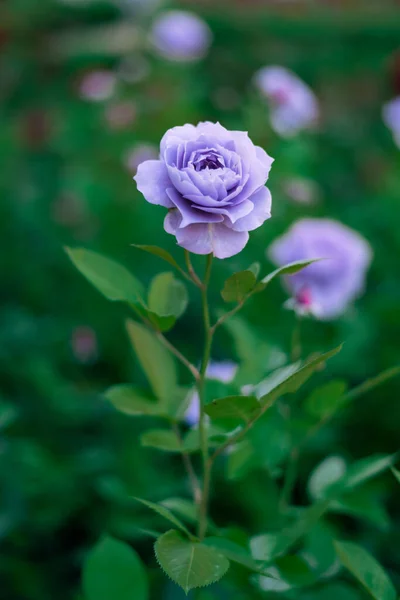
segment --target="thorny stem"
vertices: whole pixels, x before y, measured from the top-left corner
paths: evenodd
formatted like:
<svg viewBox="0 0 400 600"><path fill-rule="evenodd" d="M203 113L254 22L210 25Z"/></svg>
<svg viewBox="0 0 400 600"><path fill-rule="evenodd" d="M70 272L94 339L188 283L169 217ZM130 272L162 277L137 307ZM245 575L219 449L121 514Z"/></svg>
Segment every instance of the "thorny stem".
<svg viewBox="0 0 400 600"><path fill-rule="evenodd" d="M201 286L201 292L205 337L203 357L200 370L200 376L197 382L199 401L199 433L203 467L203 486L199 511L198 535L200 539L203 539L206 532L207 524L207 518L208 498L210 489L211 471L208 458L208 443L205 419L205 383L207 366L210 359L211 348L213 339L213 333L210 323L210 315L208 301L208 286L211 274L212 260L212 254L207 255L207 261L204 281Z"/></svg>

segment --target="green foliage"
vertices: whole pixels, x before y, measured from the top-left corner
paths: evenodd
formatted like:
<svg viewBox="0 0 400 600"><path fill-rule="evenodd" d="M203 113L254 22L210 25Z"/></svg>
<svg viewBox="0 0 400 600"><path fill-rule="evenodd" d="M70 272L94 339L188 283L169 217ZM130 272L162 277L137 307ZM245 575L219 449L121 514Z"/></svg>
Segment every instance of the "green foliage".
<svg viewBox="0 0 400 600"><path fill-rule="evenodd" d="M167 404L177 387L177 375L174 361L170 354L157 338L157 336L142 325L133 321L127 321L127 328L128 334L136 354L152 388L153 392L160 402Z"/></svg>
<svg viewBox="0 0 400 600"><path fill-rule="evenodd" d="M149 596L147 575L143 564L135 551L127 544L109 537L104 537L90 552L86 558L83 571L83 589L86 600L142 600L148 600Z"/></svg>
<svg viewBox="0 0 400 600"><path fill-rule="evenodd" d="M154 511L177 527L181 531L187 535L190 539L192 537L188 529L184 525L169 509L162 505L158 504L139 498L134 499L143 504L147 507Z"/></svg>
<svg viewBox="0 0 400 600"><path fill-rule="evenodd" d="M256 291L259 292L263 291L271 282L274 278L281 276L287 276L292 275L299 272L314 262L322 259L317 257L314 259L297 261L290 263L275 270L263 278L256 287Z"/></svg>
<svg viewBox="0 0 400 600"><path fill-rule="evenodd" d="M364 549L356 544L350 542L336 541L335 548L338 556L343 565L347 568L369 593L375 600L396 600L397 596L396 591L388 576L377 561Z"/></svg>
<svg viewBox="0 0 400 600"><path fill-rule="evenodd" d="M175 279L173 273L160 273L153 279L149 290L148 303L149 310L162 317L173 316L178 319L185 311L188 303L188 296L186 286L181 282Z"/></svg>
<svg viewBox="0 0 400 600"><path fill-rule="evenodd" d="M217 552L214 548L201 543L183 538L181 534L174 530L170 530L159 538L155 544L155 550L158 562L168 576L184 590L186 594L192 589L206 586L219 580L225 574L229 567L229 562L221 553Z"/></svg>
<svg viewBox="0 0 400 600"><path fill-rule="evenodd" d="M252 396L229 396L229 397L213 400L211 404L207 405L205 409L206 413L213 419L231 419L248 422L253 415L259 410L260 406L256 397Z"/></svg>
<svg viewBox="0 0 400 600"><path fill-rule="evenodd" d="M104 394L105 398L110 401L117 410L125 414L135 416L145 415L148 416L167 416L165 412L165 406L160 402L145 396L143 391L131 385L116 385L108 389Z"/></svg>
<svg viewBox="0 0 400 600"><path fill-rule="evenodd" d="M227 302L235 302L240 303L246 298L250 291L254 289L256 282L256 275L250 270L245 270L234 274L225 281L224 287L221 293L223 299Z"/></svg>
<svg viewBox="0 0 400 600"><path fill-rule="evenodd" d="M74 265L106 298L112 301L123 301L134 304L141 303L144 291L142 284L124 267L112 260L95 252L81 248L66 248L66 251Z"/></svg>
<svg viewBox="0 0 400 600"><path fill-rule="evenodd" d="M326 384L315 389L306 400L305 407L308 413L312 416L321 419L323 419L335 413L346 402L345 393L347 386L346 382L338 380L333 380Z"/></svg>

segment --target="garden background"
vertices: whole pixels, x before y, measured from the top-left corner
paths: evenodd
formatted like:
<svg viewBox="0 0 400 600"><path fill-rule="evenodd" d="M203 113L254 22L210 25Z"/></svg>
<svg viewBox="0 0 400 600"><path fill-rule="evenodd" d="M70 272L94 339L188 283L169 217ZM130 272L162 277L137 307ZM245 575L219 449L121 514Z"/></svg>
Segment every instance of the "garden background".
<svg viewBox="0 0 400 600"><path fill-rule="evenodd" d="M272 268L264 252L270 243L300 216L330 216L363 233L375 250L366 293L343 317L330 323L303 322L303 341L307 353L345 343L342 353L329 366L329 373L355 385L400 361L400 231L398 220L400 201L399 151L382 119L382 105L400 92L400 8L394 0L375 2L229 1L178 3L130 0L9 0L0 7L0 191L1 272L0 353L1 386L0 405L0 597L6 600L79 600L83 557L105 530L133 545L150 569L152 598L179 599L184 594L157 569L150 540L139 530L154 525L154 517L130 499L133 495L156 500L187 495L180 458L141 448L138 439L144 423L117 413L100 395L111 383L145 381L128 341L123 322L129 310L104 300L72 266L62 247L84 246L120 260L146 284L162 267L157 258L139 252L132 244L158 244L182 260L181 251L162 228L163 210L146 203L134 185L135 150L145 144L149 152L170 126L204 120L219 121L228 128L244 130L275 159L269 182L273 200L273 217L252 234L246 250L230 259L216 262L211 295L213 305L219 304L223 279L259 259L265 268ZM312 441L302 459L295 501L307 505L307 477L324 457L336 454L353 460L375 453L397 452L400 426L399 380L394 379L348 407ZM276 490L269 472L280 433L279 426L261 433L259 463L227 480L221 467L214 480L211 515L221 525L239 522L251 534L269 529L277 513ZM330 526L368 548L386 568L396 586L400 585L400 517L397 482L389 472L363 487L351 511L329 517ZM226 329L217 337L213 359L246 359L250 365L267 354L272 362L290 349L294 315L282 307L287 295L276 282L244 308L245 332ZM284 140L270 128L268 108L251 81L258 68L273 64L287 66L309 84L319 99L322 115L317 129ZM156 13L178 5L194 11L209 23L214 43L202 61L180 64L154 54L146 34ZM202 341L201 306L195 297L170 337L196 363ZM341 593L343 600L361 600L366 597L344 573L339 583L295 597L310 600L329 600ZM112 97L101 100L85 96L81 83L86 74L100 70L114 73ZM224 587L202 598L276 598L253 590L230 592ZM123 102L126 120L116 124L110 106Z"/></svg>

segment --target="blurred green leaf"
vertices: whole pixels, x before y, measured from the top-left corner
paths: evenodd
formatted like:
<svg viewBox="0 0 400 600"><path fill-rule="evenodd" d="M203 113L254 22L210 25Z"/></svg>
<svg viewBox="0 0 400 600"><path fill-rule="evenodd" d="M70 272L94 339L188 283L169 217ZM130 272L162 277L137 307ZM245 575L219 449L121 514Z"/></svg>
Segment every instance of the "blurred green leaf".
<svg viewBox="0 0 400 600"><path fill-rule="evenodd" d="M222 554L211 547L204 544L183 538L181 534L174 530L170 530L159 538L155 544L155 551L158 562L168 576L184 590L186 594L192 589L209 585L221 579L229 567L229 561Z"/></svg>
<svg viewBox="0 0 400 600"><path fill-rule="evenodd" d="M129 320L127 323L127 330L131 341L137 356L146 375L156 397L162 402L167 402L175 391L177 386L177 376L175 363L170 353L160 342L155 334L139 323Z"/></svg>
<svg viewBox="0 0 400 600"><path fill-rule="evenodd" d="M174 277L173 273L168 272L158 274L152 281L150 286L148 298L148 306L151 311L162 317L172 316L178 318L183 314L186 309L188 302L188 293L185 285Z"/></svg>
<svg viewBox="0 0 400 600"><path fill-rule="evenodd" d="M305 408L310 415L319 419L332 415L346 402L345 393L347 386L346 382L339 380L332 380L326 384L315 389L305 401Z"/></svg>
<svg viewBox="0 0 400 600"><path fill-rule="evenodd" d="M108 299L112 301L124 301L133 304L142 303L143 299L144 289L141 283L124 267L118 263L102 255L92 251L81 248L66 248L66 252L77 269Z"/></svg>
<svg viewBox="0 0 400 600"><path fill-rule="evenodd" d="M182 446L176 434L171 430L154 429L144 432L140 437L140 442L143 447L148 447L167 452L182 452Z"/></svg>
<svg viewBox="0 0 400 600"><path fill-rule="evenodd" d="M104 393L105 398L111 402L116 409L125 414L135 416L143 415L154 416L166 416L166 409L162 404L152 399L145 397L142 391L132 385L119 385L113 386Z"/></svg>
<svg viewBox="0 0 400 600"><path fill-rule="evenodd" d="M190 538L194 537L193 536L181 521L169 510L160 504L155 503L136 497L134 499L152 510L170 522L174 525L186 535Z"/></svg>
<svg viewBox="0 0 400 600"><path fill-rule="evenodd" d="M85 561L83 572L83 588L86 600L145 600L149 599L147 576L144 566L137 554L129 545L109 537L104 537L90 552Z"/></svg>
<svg viewBox="0 0 400 600"><path fill-rule="evenodd" d="M295 393L323 363L337 354L342 348L342 344L332 350L323 354L321 354L309 361L290 375L283 381L279 383L259 399L262 406L271 405L281 396L287 393Z"/></svg>
<svg viewBox="0 0 400 600"><path fill-rule="evenodd" d="M389 578L379 563L363 548L351 542L335 541L334 543L337 554L341 562L361 584L375 600L396 600L397 594L395 589Z"/></svg>
<svg viewBox="0 0 400 600"><path fill-rule="evenodd" d="M132 244L134 247L156 256L162 259L179 270L181 270L181 268L177 262L172 256L171 254L162 248L154 245L144 245Z"/></svg>
<svg viewBox="0 0 400 600"><path fill-rule="evenodd" d="M339 456L331 456L323 460L312 473L308 482L308 490L312 499L318 499L322 497L326 497L326 490L329 494L329 487L345 476L347 467L346 462Z"/></svg>
<svg viewBox="0 0 400 600"><path fill-rule="evenodd" d="M251 270L247 270L235 273L226 280L222 291L221 292L222 298L227 302L235 302L239 303L243 301L247 295L254 287L256 283L256 276Z"/></svg>
<svg viewBox="0 0 400 600"><path fill-rule="evenodd" d="M275 270L262 279L257 285L255 289L256 292L260 292L264 290L271 281L277 277L285 275L292 275L300 271L311 264L323 259L319 258L316 258L314 259L296 261L283 266Z"/></svg>
<svg viewBox="0 0 400 600"><path fill-rule="evenodd" d="M352 464L343 478L343 480L339 480L338 484L342 490L350 490L356 487L388 469L392 465L396 458L396 455L384 455L378 454L361 459Z"/></svg>
<svg viewBox="0 0 400 600"><path fill-rule="evenodd" d="M256 397L252 396L228 396L228 397L216 399L205 407L205 412L213 419L234 419L247 422L259 409L260 405Z"/></svg>
<svg viewBox="0 0 400 600"><path fill-rule="evenodd" d="M394 476L399 483L400 483L400 471L393 467L392 468L391 470Z"/></svg>

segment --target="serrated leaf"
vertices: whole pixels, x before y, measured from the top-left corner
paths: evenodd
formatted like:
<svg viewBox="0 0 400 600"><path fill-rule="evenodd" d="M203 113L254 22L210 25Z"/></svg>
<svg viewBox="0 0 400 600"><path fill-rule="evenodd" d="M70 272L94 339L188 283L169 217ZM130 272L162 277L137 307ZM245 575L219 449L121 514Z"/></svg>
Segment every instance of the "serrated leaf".
<svg viewBox="0 0 400 600"><path fill-rule="evenodd" d="M227 571L229 567L229 560L219 552L213 548L204 544L186 539L178 532L174 530L170 530L159 538L155 544L155 551L158 562L168 576L184 590L186 594L192 589L207 586L221 579Z"/></svg>
<svg viewBox="0 0 400 600"><path fill-rule="evenodd" d="M179 453L182 452L182 445L176 434L172 430L154 429L144 432L140 437L140 442L143 447L148 447L167 452Z"/></svg>
<svg viewBox="0 0 400 600"><path fill-rule="evenodd" d="M300 271L311 264L323 259L319 258L316 258L314 259L296 261L283 266L275 270L262 279L256 286L255 291L259 292L264 290L271 281L277 277L285 275L292 275Z"/></svg>
<svg viewBox="0 0 400 600"><path fill-rule="evenodd" d="M127 321L127 330L134 349L156 397L162 402L167 402L177 387L177 376L175 363L170 353L161 343L157 338L155 334L139 323L132 321Z"/></svg>
<svg viewBox="0 0 400 600"><path fill-rule="evenodd" d="M379 563L363 548L351 542L335 541L334 545L340 561L350 572L375 600L396 600L397 594L393 585L386 573Z"/></svg>
<svg viewBox="0 0 400 600"><path fill-rule="evenodd" d="M93 285L108 299L112 301L124 301L133 304L142 303L143 299L144 289L142 285L125 267L114 261L98 253L81 248L66 248L66 252L75 266L89 281Z"/></svg>
<svg viewBox="0 0 400 600"><path fill-rule="evenodd" d="M112 403L117 410L125 414L133 416L139 416L143 415L150 416L166 416L166 411L164 406L158 402L147 397L138 389L134 386L125 384L110 387L104 394L105 398Z"/></svg>
<svg viewBox="0 0 400 600"><path fill-rule="evenodd" d="M312 416L321 419L329 415L332 415L346 403L345 393L347 386L346 381L337 380L333 380L323 386L316 388L306 400L305 407L308 413Z"/></svg>
<svg viewBox="0 0 400 600"><path fill-rule="evenodd" d="M189 531L185 526L171 511L160 504L154 503L147 500L136 497L134 499L152 510L174 525L180 530L184 533L190 538L193 538L192 534Z"/></svg>
<svg viewBox="0 0 400 600"><path fill-rule="evenodd" d="M171 254L162 248L154 245L145 245L131 244L135 247L160 258L165 261L179 270L181 269L177 261L173 258Z"/></svg>
<svg viewBox="0 0 400 600"><path fill-rule="evenodd" d="M206 414L213 419L234 419L247 422L260 408L260 405L256 397L252 396L229 396L227 397L213 400L210 404L206 405L205 410Z"/></svg>
<svg viewBox="0 0 400 600"><path fill-rule="evenodd" d="M109 537L104 537L90 552L85 561L83 572L83 589L86 600L147 600L149 596L146 571L136 552L127 544Z"/></svg>
<svg viewBox="0 0 400 600"><path fill-rule="evenodd" d="M276 399L285 394L290 393L295 393L309 378L319 366L337 354L342 349L342 344L332 350L323 354L319 355L302 366L294 372L289 375L287 379L277 385L259 399L262 406L263 405L271 405Z"/></svg>
<svg viewBox="0 0 400 600"><path fill-rule="evenodd" d="M177 280L171 272L159 273L152 281L150 286L148 298L148 309L161 317L166 317L171 316L178 318L183 314L186 309L188 302L188 295L186 287L183 282Z"/></svg>
<svg viewBox="0 0 400 600"><path fill-rule="evenodd" d="M256 276L251 270L236 272L226 280L222 291L221 292L222 298L227 302L236 302L238 303L244 300L247 295L254 287L256 283Z"/></svg>

